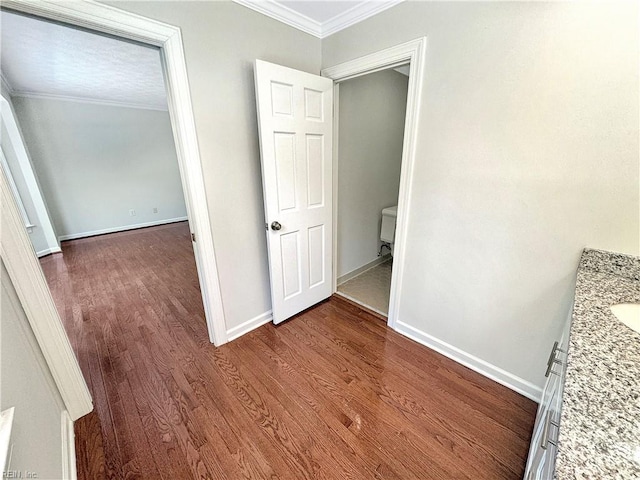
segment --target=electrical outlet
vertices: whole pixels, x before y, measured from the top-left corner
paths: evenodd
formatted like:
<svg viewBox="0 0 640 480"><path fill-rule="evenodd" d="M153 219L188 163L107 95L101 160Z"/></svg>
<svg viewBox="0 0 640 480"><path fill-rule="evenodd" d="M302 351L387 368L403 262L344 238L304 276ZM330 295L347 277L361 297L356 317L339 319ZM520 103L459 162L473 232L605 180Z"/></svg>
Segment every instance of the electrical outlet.
<svg viewBox="0 0 640 480"><path fill-rule="evenodd" d="M158 213L158 208L156 207L153 208L153 213L156 214Z"/></svg>
<svg viewBox="0 0 640 480"><path fill-rule="evenodd" d="M129 212L130 216L135 216L136 214L136 213L135 209L130 209Z"/></svg>

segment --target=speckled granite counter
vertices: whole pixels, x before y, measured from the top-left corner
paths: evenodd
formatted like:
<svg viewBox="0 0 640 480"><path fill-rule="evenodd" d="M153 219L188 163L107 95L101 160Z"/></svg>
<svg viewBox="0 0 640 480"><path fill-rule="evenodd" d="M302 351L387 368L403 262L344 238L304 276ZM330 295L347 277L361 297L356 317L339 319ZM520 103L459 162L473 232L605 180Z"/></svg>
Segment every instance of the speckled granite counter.
<svg viewBox="0 0 640 480"><path fill-rule="evenodd" d="M608 308L615 303L640 302L640 258L585 248L578 271L562 406L555 474L557 480L578 479L640 479L640 335L618 321Z"/></svg>

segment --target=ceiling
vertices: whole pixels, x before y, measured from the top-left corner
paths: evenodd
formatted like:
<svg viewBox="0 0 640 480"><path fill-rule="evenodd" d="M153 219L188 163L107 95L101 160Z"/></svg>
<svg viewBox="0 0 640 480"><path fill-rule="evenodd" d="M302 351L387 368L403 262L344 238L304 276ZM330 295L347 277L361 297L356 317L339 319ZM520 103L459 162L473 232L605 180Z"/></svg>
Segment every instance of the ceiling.
<svg viewBox="0 0 640 480"><path fill-rule="evenodd" d="M232 0L237 3L257 11L319 38L324 38L400 3L405 0L352 0L348 1L334 0Z"/></svg>
<svg viewBox="0 0 640 480"><path fill-rule="evenodd" d="M104 103L154 109L167 110L167 105L159 49L140 45L28 17L2 11L0 15L0 68L3 78L14 96L35 96L97 101Z"/></svg>
<svg viewBox="0 0 640 480"><path fill-rule="evenodd" d="M167 103L159 51L158 49L30 17L2 11L0 15L0 74L13 96L47 97L89 101L143 108L167 110ZM292 0L233 0L238 3L320 38L325 37L400 3L404 0L326 0L322 1Z"/></svg>

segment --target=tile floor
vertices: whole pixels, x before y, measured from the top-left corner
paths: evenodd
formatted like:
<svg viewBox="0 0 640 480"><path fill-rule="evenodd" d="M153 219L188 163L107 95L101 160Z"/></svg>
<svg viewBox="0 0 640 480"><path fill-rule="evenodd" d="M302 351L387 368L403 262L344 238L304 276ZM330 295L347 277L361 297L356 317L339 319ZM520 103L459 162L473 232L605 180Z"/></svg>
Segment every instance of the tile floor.
<svg viewBox="0 0 640 480"><path fill-rule="evenodd" d="M338 292L351 300L363 305L383 315L388 315L392 265L392 259L389 260L370 269L342 284L338 286Z"/></svg>

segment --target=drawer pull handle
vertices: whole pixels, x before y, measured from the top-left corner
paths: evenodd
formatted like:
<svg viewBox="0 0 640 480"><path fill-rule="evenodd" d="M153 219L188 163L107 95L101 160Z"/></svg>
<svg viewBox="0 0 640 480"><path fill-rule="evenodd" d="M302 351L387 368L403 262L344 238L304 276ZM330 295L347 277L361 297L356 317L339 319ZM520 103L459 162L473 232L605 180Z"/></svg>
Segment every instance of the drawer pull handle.
<svg viewBox="0 0 640 480"><path fill-rule="evenodd" d="M557 441L549 439L550 433L550 425L555 425L553 426L559 427L559 423L552 420L551 417L551 411L548 411L545 418L540 447L541 448L546 450L549 443L550 444L557 447Z"/></svg>
<svg viewBox="0 0 640 480"><path fill-rule="evenodd" d="M561 364L562 366L562 361L556 358L556 352L567 353L558 347L558 342L556 341L553 346L548 359L546 372L545 373L545 377L548 377L550 373L558 374L556 372L552 372L552 368L554 364Z"/></svg>
<svg viewBox="0 0 640 480"><path fill-rule="evenodd" d="M550 374L559 375L561 374L557 372L553 370L552 369L552 368L554 364L558 364L562 365L562 363L561 361L556 359L548 365L545 373L545 377L548 377L549 375Z"/></svg>

